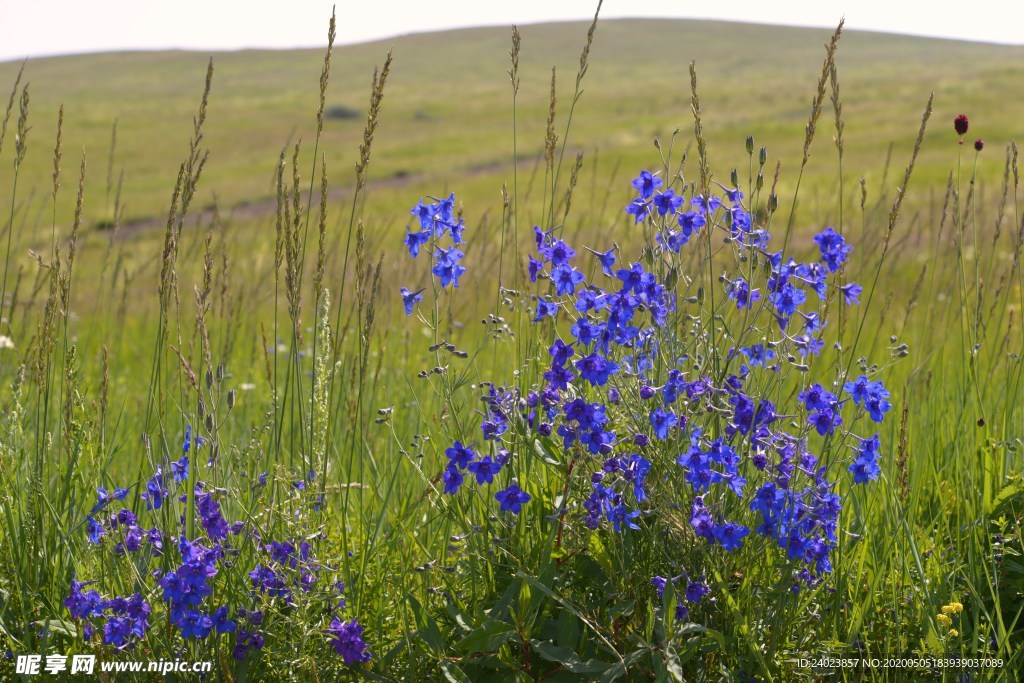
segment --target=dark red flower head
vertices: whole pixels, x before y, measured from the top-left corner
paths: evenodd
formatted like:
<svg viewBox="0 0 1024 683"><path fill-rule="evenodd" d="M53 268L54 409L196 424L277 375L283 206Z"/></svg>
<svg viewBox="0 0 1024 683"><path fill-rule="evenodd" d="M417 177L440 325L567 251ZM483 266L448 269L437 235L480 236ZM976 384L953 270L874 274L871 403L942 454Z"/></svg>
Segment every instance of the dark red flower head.
<svg viewBox="0 0 1024 683"><path fill-rule="evenodd" d="M954 122L954 127L958 135L964 135L968 130L968 117L964 114L960 114L955 117Z"/></svg>
<svg viewBox="0 0 1024 683"><path fill-rule="evenodd" d="M984 141L982 139L979 139L975 140L974 145L975 150L979 152L983 149L984 145Z"/></svg>

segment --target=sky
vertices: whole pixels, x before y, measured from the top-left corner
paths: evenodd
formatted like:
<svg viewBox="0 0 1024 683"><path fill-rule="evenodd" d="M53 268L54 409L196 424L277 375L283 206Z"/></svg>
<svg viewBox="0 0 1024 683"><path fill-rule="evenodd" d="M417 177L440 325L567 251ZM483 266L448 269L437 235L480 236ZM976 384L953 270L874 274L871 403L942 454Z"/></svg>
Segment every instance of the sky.
<svg viewBox="0 0 1024 683"><path fill-rule="evenodd" d="M39 0L6 3L0 23L0 61L64 54L132 49L230 50L250 47L267 48L320 47L326 43L326 28L334 0ZM1016 0L974 0L970 2L918 4L914 11L909 0L733 0L717 3L688 0L605 0L601 17L664 17L710 19L831 28L845 15L847 28L1011 44L1024 44L1024 4ZM356 0L337 0L338 44L355 43L409 33L473 26L520 25L547 21L591 19L597 0Z"/></svg>

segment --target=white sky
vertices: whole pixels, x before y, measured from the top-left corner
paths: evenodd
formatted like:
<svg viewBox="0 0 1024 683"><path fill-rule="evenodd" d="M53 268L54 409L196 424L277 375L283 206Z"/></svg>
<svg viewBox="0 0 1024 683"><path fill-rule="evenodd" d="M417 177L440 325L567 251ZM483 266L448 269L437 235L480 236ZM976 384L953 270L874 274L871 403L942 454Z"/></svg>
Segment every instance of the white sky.
<svg viewBox="0 0 1024 683"><path fill-rule="evenodd" d="M167 49L223 50L250 47L281 48L322 46L326 41L326 26L334 0L23 0L6 2L0 17L0 61L59 54L128 49ZM832 28L845 15L847 28L1017 44L1024 43L1024 4L1018 0L980 0L921 3L899 0L731 0L727 2L696 2L692 0L605 0L602 17L661 17L700 18ZM524 24L555 20L586 20L592 16L597 0L338 0L338 44L353 43L408 33L470 26Z"/></svg>

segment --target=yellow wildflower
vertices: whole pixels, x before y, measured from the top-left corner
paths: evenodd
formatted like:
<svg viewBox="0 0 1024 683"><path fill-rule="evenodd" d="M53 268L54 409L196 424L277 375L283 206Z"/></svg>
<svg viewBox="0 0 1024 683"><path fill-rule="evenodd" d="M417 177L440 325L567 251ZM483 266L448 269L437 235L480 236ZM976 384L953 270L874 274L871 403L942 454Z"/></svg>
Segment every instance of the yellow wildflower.
<svg viewBox="0 0 1024 683"><path fill-rule="evenodd" d="M952 625L952 621L950 617L943 613L937 615L937 619L940 624L945 627L948 627Z"/></svg>
<svg viewBox="0 0 1024 683"><path fill-rule="evenodd" d="M959 636L959 632L955 629L951 629L949 632L949 636L955 638Z"/></svg>

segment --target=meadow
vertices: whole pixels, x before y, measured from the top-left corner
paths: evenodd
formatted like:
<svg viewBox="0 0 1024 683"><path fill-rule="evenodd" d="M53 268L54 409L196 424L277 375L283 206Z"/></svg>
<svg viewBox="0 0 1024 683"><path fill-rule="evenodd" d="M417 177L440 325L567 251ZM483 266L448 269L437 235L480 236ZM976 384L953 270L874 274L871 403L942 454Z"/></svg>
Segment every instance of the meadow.
<svg viewBox="0 0 1024 683"><path fill-rule="evenodd" d="M99 661L211 661L211 673L172 680L732 680L1016 680L1024 664L1023 478L1021 204L1017 146L1024 48L874 34L693 21L614 20L415 34L383 43L282 52L97 54L0 64L0 84L11 88L0 140L0 246L5 253L0 331L0 609L0 679L33 679L16 668L19 656L93 654Z"/></svg>

